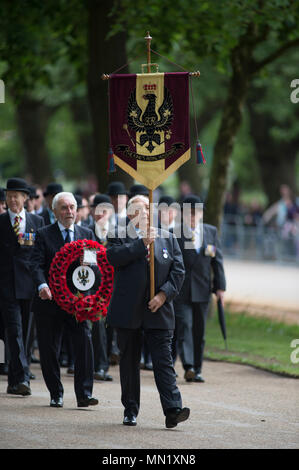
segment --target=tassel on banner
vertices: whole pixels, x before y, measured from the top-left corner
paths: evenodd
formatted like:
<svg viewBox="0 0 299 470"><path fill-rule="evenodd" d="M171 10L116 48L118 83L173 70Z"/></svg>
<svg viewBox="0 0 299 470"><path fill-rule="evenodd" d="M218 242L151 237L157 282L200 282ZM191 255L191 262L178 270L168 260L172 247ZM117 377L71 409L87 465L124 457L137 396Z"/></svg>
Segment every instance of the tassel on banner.
<svg viewBox="0 0 299 470"><path fill-rule="evenodd" d="M205 158L202 151L202 147L199 141L197 141L196 147L197 163L198 164L205 164L206 162Z"/></svg>
<svg viewBox="0 0 299 470"><path fill-rule="evenodd" d="M113 154L112 148L110 148L108 154L108 174L116 172L115 164Z"/></svg>

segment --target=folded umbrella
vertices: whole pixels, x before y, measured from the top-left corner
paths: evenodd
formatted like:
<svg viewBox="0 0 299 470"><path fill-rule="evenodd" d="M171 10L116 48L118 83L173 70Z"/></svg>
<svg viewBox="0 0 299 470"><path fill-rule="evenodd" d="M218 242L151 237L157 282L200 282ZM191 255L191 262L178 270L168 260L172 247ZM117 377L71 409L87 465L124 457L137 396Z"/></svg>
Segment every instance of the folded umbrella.
<svg viewBox="0 0 299 470"><path fill-rule="evenodd" d="M225 315L223 305L221 299L218 299L217 302L218 317L222 333L225 343L225 347L227 351L227 344L226 337L227 339L226 332L226 328Z"/></svg>

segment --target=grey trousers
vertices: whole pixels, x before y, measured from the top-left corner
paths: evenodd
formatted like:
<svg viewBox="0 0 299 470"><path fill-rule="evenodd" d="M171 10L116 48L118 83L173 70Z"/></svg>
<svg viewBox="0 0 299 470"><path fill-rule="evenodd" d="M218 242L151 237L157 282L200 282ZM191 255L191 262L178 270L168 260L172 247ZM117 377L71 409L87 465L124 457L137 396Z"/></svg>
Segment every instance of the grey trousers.
<svg viewBox="0 0 299 470"><path fill-rule="evenodd" d="M205 340L205 330L207 314L208 312L209 302L195 302L191 303L175 302L174 306L175 310L177 335L177 340L178 352L184 368L186 370L194 366L196 373L201 373L204 352Z"/></svg>

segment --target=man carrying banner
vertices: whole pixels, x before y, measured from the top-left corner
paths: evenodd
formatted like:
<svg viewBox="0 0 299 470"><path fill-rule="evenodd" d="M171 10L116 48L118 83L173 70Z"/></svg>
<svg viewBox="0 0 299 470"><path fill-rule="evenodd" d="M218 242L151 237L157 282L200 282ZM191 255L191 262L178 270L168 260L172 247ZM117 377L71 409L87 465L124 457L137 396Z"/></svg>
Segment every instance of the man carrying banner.
<svg viewBox="0 0 299 470"><path fill-rule="evenodd" d="M121 398L124 409L124 425L135 426L140 404L140 359L143 329L152 358L154 375L166 421L166 428L172 428L189 417L190 408L182 408L182 401L180 392L176 384L176 378L171 355L171 344L174 326L174 314L172 301L179 291L184 279L184 267L180 250L176 238L168 232L160 231L156 234L154 228L149 226L149 199L144 196L136 196L129 201L127 210L130 222L126 228L120 228L116 238L109 238L107 258L115 270L114 288L108 312L107 320L109 324L117 329L118 344L120 351L120 374L122 394ZM155 283L156 293L153 298L149 299L149 278L148 247L155 241Z"/></svg>

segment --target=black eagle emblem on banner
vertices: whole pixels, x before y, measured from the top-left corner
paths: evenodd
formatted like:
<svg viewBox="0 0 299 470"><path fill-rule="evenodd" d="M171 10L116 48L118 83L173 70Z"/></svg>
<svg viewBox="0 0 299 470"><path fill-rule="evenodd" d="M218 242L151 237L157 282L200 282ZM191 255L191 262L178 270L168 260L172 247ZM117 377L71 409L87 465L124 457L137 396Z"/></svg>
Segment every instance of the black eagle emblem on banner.
<svg viewBox="0 0 299 470"><path fill-rule="evenodd" d="M173 104L171 95L168 89L164 86L164 99L162 104L157 111L156 106L157 96L153 93L148 93L142 96L148 103L143 114L136 100L136 88L131 94L128 101L127 114L127 125L130 130L141 133L139 145L143 146L147 143L146 149L151 153L155 148L153 144L161 145L165 141L161 142L161 136L158 132L163 131L166 133L165 138L170 140L171 132L170 128L173 120Z"/></svg>

